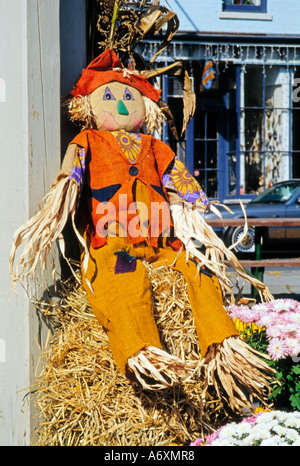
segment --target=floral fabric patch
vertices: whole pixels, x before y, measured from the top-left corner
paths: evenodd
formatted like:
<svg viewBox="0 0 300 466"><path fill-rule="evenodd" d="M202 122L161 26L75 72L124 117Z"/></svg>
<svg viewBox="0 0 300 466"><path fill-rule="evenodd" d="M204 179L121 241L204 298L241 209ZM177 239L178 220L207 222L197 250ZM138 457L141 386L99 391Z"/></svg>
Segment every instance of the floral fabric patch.
<svg viewBox="0 0 300 466"><path fill-rule="evenodd" d="M163 176L163 183L166 188L174 189L184 199L188 201L193 203L200 199L203 206L207 206L210 203L206 195L196 180L189 172L183 163L178 159L176 157L174 161Z"/></svg>
<svg viewBox="0 0 300 466"><path fill-rule="evenodd" d="M123 130L119 130L121 131L114 131L113 133L121 147L124 153L128 159L131 163L135 163L139 154L141 146L141 136L138 134L133 133L129 133Z"/></svg>

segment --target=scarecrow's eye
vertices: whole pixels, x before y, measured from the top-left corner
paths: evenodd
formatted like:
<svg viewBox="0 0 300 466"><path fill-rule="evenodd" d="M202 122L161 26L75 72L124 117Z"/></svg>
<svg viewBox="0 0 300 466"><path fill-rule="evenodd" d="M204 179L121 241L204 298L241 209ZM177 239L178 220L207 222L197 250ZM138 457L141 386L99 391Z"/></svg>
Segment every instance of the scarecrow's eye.
<svg viewBox="0 0 300 466"><path fill-rule="evenodd" d="M129 92L128 88L126 88L124 93L123 100L134 100L134 98L130 91Z"/></svg>
<svg viewBox="0 0 300 466"><path fill-rule="evenodd" d="M105 92L103 96L103 100L115 100L115 98L108 87L107 86Z"/></svg>

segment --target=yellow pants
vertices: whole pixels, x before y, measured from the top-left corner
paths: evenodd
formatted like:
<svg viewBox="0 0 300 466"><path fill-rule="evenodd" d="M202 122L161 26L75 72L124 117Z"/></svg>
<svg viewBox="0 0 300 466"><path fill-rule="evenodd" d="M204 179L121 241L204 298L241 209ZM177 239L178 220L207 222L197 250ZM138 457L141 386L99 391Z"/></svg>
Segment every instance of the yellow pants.
<svg viewBox="0 0 300 466"><path fill-rule="evenodd" d="M224 309L219 283L216 278L203 273L197 274L196 265L191 261L187 262L185 252L181 252L174 264L177 253L171 247L167 247L155 249L146 245L138 246L130 244L126 238L114 237L107 237L107 245L97 249L90 248L90 257L86 276L93 287L94 295L85 283L88 299L95 315L107 332L112 352L116 362L121 371L126 375L126 364L128 359L146 346L153 346L162 348L153 314L153 306L151 294L151 288L147 272L141 260L145 260L157 267L165 264L182 273L186 280L188 294L194 317L202 357L204 357L209 346L214 343L220 343L227 337L238 334L234 325Z"/></svg>

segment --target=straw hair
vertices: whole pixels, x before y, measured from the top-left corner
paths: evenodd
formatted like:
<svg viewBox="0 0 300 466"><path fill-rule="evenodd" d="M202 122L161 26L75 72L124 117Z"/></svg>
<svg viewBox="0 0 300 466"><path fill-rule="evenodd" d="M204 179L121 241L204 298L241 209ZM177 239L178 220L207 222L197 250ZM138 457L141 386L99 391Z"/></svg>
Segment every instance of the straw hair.
<svg viewBox="0 0 300 466"><path fill-rule="evenodd" d="M68 110L70 117L71 122L78 122L81 126L81 130L92 128L97 129L96 117L93 111L90 103L90 99L88 95L85 96L77 95L70 100L68 104Z"/></svg>
<svg viewBox="0 0 300 466"><path fill-rule="evenodd" d="M77 95L70 100L68 104L68 111L70 116L70 120L74 123L75 122L79 123L82 131L90 128L97 129L97 119L91 107L89 95L85 96ZM159 106L153 101L146 96L142 96L145 108L145 119L144 121L146 133L152 135L156 130L160 135L162 126L165 120L165 116Z"/></svg>
<svg viewBox="0 0 300 466"><path fill-rule="evenodd" d="M156 131L160 134L162 129L162 126L166 119L162 111L158 105L155 102L144 96L143 97L143 98L145 106L145 121L144 121L147 133L151 135Z"/></svg>

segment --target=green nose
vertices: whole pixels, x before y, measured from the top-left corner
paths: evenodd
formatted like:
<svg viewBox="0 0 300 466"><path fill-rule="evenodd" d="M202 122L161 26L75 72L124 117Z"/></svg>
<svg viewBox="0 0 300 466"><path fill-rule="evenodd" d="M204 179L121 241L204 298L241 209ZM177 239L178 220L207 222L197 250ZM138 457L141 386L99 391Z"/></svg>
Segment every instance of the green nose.
<svg viewBox="0 0 300 466"><path fill-rule="evenodd" d="M122 100L119 100L118 102L117 109L119 114L123 115L127 115L129 114L128 110Z"/></svg>

